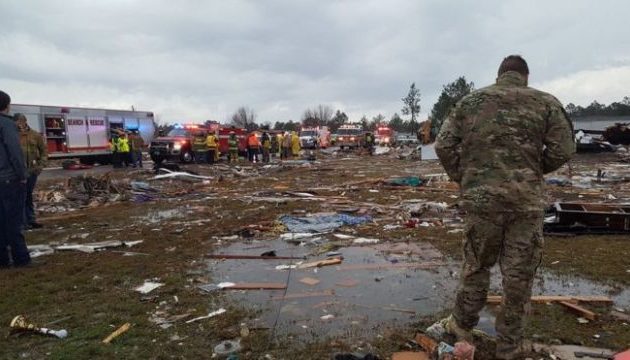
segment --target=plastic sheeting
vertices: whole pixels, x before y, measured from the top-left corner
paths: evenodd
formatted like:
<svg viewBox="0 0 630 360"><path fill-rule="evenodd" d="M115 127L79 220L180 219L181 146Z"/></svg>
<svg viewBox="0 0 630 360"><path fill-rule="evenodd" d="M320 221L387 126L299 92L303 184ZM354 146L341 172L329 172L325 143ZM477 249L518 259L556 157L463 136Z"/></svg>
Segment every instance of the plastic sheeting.
<svg viewBox="0 0 630 360"><path fill-rule="evenodd" d="M367 216L353 216L345 214L335 214L331 215L324 215L305 217L297 217L286 215L281 217L280 220L287 228L290 232L297 233L319 232L320 233L329 232L345 225L359 225L371 221L371 217Z"/></svg>

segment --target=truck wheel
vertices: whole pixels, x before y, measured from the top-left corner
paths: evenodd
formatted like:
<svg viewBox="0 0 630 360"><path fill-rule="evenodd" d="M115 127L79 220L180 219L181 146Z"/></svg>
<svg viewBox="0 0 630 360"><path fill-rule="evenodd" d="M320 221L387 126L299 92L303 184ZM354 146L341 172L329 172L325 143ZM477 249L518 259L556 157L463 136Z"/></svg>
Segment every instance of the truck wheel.
<svg viewBox="0 0 630 360"><path fill-rule="evenodd" d="M190 151L188 150L181 154L182 163L183 162L185 163L189 163L193 162L194 158L193 153Z"/></svg>
<svg viewBox="0 0 630 360"><path fill-rule="evenodd" d="M79 160L80 164L87 165L94 165L96 159L95 159L92 157L80 157Z"/></svg>

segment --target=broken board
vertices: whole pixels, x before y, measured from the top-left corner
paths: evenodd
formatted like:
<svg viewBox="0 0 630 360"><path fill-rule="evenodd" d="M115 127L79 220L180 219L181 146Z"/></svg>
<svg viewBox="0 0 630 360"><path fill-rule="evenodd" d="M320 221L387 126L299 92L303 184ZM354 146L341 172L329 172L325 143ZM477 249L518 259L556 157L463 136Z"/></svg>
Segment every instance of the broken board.
<svg viewBox="0 0 630 360"><path fill-rule="evenodd" d="M287 288L286 283L264 283L236 283L230 286L223 287L224 290L283 290Z"/></svg>
<svg viewBox="0 0 630 360"><path fill-rule="evenodd" d="M320 280L313 278L309 277L305 277L303 278L302 278L298 281L300 282L307 285L312 286L316 285L320 283Z"/></svg>
<svg viewBox="0 0 630 360"><path fill-rule="evenodd" d="M534 303L567 302L572 303L585 302L590 303L594 303L611 304L614 302L609 297L603 296L556 296L552 295L548 296L540 295L542 296L531 296L531 302ZM496 295L489 295L486 303L493 305L497 305L501 304L502 296Z"/></svg>

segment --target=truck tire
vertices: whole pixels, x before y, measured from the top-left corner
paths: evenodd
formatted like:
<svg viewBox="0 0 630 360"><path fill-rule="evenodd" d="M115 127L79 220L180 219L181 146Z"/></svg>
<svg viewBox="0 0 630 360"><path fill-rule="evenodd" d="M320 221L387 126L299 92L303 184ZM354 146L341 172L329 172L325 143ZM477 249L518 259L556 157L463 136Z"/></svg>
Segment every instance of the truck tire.
<svg viewBox="0 0 630 360"><path fill-rule="evenodd" d="M194 160L194 156L191 150L185 150L181 155L181 161L184 163L192 163Z"/></svg>
<svg viewBox="0 0 630 360"><path fill-rule="evenodd" d="M94 165L96 161L97 160L93 157L80 157L79 160L80 164L87 165Z"/></svg>

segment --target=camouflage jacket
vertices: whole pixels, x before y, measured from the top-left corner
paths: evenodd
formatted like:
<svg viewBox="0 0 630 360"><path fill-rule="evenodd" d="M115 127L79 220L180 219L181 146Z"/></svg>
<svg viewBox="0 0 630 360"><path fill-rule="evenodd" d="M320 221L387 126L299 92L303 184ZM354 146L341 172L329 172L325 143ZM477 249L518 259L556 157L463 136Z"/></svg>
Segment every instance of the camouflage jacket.
<svg viewBox="0 0 630 360"><path fill-rule="evenodd" d="M20 143L28 173L31 174L40 174L47 162L47 149L42 135L31 129L20 131Z"/></svg>
<svg viewBox="0 0 630 360"><path fill-rule="evenodd" d="M526 80L518 73L510 71L501 75L495 84L472 93L465 97L451 110L438 135L435 148L439 158L449 176L461 185L463 206L470 211L540 211L545 206L543 196L543 174L554 171L568 161L575 151L572 125L559 101L551 95L526 86Z"/></svg>

